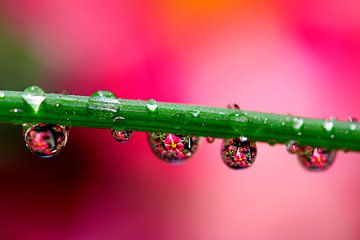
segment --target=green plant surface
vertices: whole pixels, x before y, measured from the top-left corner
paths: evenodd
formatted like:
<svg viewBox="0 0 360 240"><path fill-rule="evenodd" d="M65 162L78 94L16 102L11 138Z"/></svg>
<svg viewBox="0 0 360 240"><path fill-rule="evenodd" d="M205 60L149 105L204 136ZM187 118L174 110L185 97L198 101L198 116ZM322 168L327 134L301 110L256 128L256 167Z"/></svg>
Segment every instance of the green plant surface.
<svg viewBox="0 0 360 240"><path fill-rule="evenodd" d="M53 94L46 94L38 87L30 87L23 92L15 91L0 91L0 122L16 124L35 123L48 123L72 126L153 132L169 132L177 134L186 134L206 137L227 138L246 136L256 141L272 144L283 144L290 140L296 140L301 144L328 148L329 150L338 149L353 151L360 151L360 125L354 121L341 121L306 118L287 115L273 114L241 110L159 102L152 100L147 101L118 99L109 92L101 91L91 96L84 96Z"/></svg>

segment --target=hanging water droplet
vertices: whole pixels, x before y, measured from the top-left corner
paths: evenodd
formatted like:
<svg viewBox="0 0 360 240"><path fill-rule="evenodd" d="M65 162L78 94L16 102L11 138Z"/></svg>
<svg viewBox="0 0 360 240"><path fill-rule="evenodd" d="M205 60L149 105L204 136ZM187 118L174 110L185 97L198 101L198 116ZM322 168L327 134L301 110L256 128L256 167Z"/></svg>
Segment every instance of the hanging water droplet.
<svg viewBox="0 0 360 240"><path fill-rule="evenodd" d="M112 135L115 140L119 142L124 142L128 141L131 137L133 132L132 130L123 130L119 131L119 130L112 129Z"/></svg>
<svg viewBox="0 0 360 240"><path fill-rule="evenodd" d="M334 122L331 120L325 120L323 124L323 128L328 132L332 131L332 130L334 126Z"/></svg>
<svg viewBox="0 0 360 240"><path fill-rule="evenodd" d="M146 104L146 109L150 112L155 113L157 111L158 107L158 106L155 100L154 99L150 99Z"/></svg>
<svg viewBox="0 0 360 240"><path fill-rule="evenodd" d="M255 160L257 152L257 150L255 142L246 138L239 137L237 138L225 139L222 145L221 152L223 160L227 166L233 169L240 169L247 168L251 166Z"/></svg>
<svg viewBox="0 0 360 240"><path fill-rule="evenodd" d="M30 87L25 89L22 97L25 102L26 103L30 106L35 113L37 113L39 110L41 105L44 101L47 98L43 95L45 94L43 90L40 88L36 86L32 86Z"/></svg>
<svg viewBox="0 0 360 240"><path fill-rule="evenodd" d="M5 93L2 91L0 91L0 98L4 98L5 97Z"/></svg>
<svg viewBox="0 0 360 240"><path fill-rule="evenodd" d="M302 147L297 141L292 140L286 143L286 150L291 154L297 154L303 152L303 148Z"/></svg>
<svg viewBox="0 0 360 240"><path fill-rule="evenodd" d="M206 141L211 144L212 143L216 142L215 141L215 137L206 137Z"/></svg>
<svg viewBox="0 0 360 240"><path fill-rule="evenodd" d="M317 147L313 148L311 147L306 150L302 153L298 154L297 157L300 162L303 166L309 170L323 170L327 169L331 166L334 161L336 155L336 151L329 151L325 149Z"/></svg>
<svg viewBox="0 0 360 240"><path fill-rule="evenodd" d="M300 118L295 117L294 119L293 117L293 128L296 130L298 130L302 128L304 123L304 120Z"/></svg>
<svg viewBox="0 0 360 240"><path fill-rule="evenodd" d="M190 158L194 154L198 147L200 139L198 137L194 136L181 135L170 133L148 133L148 140L152 150L157 157L166 162L171 163L179 163L184 161Z"/></svg>
<svg viewBox="0 0 360 240"><path fill-rule="evenodd" d="M268 140L268 144L271 146L275 146L277 143L276 139L271 138L271 139Z"/></svg>
<svg viewBox="0 0 360 240"><path fill-rule="evenodd" d="M25 132L25 142L28 149L37 156L43 158L48 158L53 157L59 153L62 148L66 145L67 140L69 131L68 127L52 124L36 124L28 128Z"/></svg>
<svg viewBox="0 0 360 240"><path fill-rule="evenodd" d="M91 97L105 98L116 99L116 95L113 93L109 91L103 90L101 90L96 92L92 94L91 93Z"/></svg>

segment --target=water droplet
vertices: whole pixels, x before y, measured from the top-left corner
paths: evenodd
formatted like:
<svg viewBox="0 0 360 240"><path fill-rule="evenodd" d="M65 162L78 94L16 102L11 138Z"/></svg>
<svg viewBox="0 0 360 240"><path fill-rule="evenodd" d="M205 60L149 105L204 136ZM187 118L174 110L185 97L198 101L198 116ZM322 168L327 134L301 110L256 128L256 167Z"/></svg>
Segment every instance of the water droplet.
<svg viewBox="0 0 360 240"><path fill-rule="evenodd" d="M304 151L302 147L297 141L292 140L286 143L286 150L291 154L296 154Z"/></svg>
<svg viewBox="0 0 360 240"><path fill-rule="evenodd" d="M96 92L92 94L91 93L91 97L106 98L116 99L116 95L113 93L109 91L103 90L101 90Z"/></svg>
<svg viewBox="0 0 360 240"><path fill-rule="evenodd" d="M123 130L119 131L119 130L112 129L112 135L115 140L119 142L124 142L128 141L131 137L133 132L132 130Z"/></svg>
<svg viewBox="0 0 360 240"><path fill-rule="evenodd" d="M332 130L334 126L334 122L331 120L325 120L323 124L323 128L328 132L332 131Z"/></svg>
<svg viewBox="0 0 360 240"><path fill-rule="evenodd" d="M236 110L240 110L240 108L238 104L234 103L229 103L227 107L227 108Z"/></svg>
<svg viewBox="0 0 360 240"><path fill-rule="evenodd" d="M215 141L215 137L208 137L207 136L206 141L211 144L212 143Z"/></svg>
<svg viewBox="0 0 360 240"><path fill-rule="evenodd" d="M37 156L43 158L48 158L53 157L59 153L62 148L66 145L67 140L69 131L68 127L52 124L36 124L28 128L25 132L25 142L28 149Z"/></svg>
<svg viewBox="0 0 360 240"><path fill-rule="evenodd" d="M295 117L294 119L293 117L293 128L296 130L298 130L302 128L304 123L304 120L300 118Z"/></svg>
<svg viewBox="0 0 360 240"><path fill-rule="evenodd" d="M253 163L256 157L257 151L255 142L246 138L247 137L243 138L238 138L225 139L222 145L221 152L223 160L227 166L233 169L241 169L250 167Z"/></svg>
<svg viewBox="0 0 360 240"><path fill-rule="evenodd" d="M333 133L330 137L331 139L335 139L336 137Z"/></svg>
<svg viewBox="0 0 360 240"><path fill-rule="evenodd" d="M355 131L357 128L357 122L358 122L357 118L351 117L349 117L348 119L349 125L350 123L349 127L351 131Z"/></svg>
<svg viewBox="0 0 360 240"><path fill-rule="evenodd" d="M324 170L330 167L334 161L336 155L336 151L329 151L322 148L317 147L313 148L311 146L311 150L310 148L306 151L297 155L297 157L300 162L303 166L309 170Z"/></svg>
<svg viewBox="0 0 360 240"><path fill-rule="evenodd" d="M281 126L285 126L286 124L285 120L284 122L283 120L281 123Z"/></svg>
<svg viewBox="0 0 360 240"><path fill-rule="evenodd" d="M299 136L303 135L302 134L302 132L300 131L296 134Z"/></svg>
<svg viewBox="0 0 360 240"><path fill-rule="evenodd" d="M196 118L197 117L200 115L200 111L198 110L193 110L192 112L192 116Z"/></svg>
<svg viewBox="0 0 360 240"><path fill-rule="evenodd" d="M56 107L58 108L61 107L61 103L56 103L55 106Z"/></svg>
<svg viewBox="0 0 360 240"><path fill-rule="evenodd" d="M150 112L155 113L157 111L158 107L158 106L155 100L152 99L150 100L146 103L146 109Z"/></svg>
<svg viewBox="0 0 360 240"><path fill-rule="evenodd" d="M41 105L44 101L46 97L44 95L44 91L40 88L36 86L32 86L30 87L25 89L24 92L23 99L33 110L36 114L39 110Z"/></svg>
<svg viewBox="0 0 360 240"><path fill-rule="evenodd" d="M198 137L194 136L181 135L170 133L148 133L148 139L152 150L157 157L166 162L171 163L180 163L190 158L196 151L198 147L200 139Z"/></svg>
<svg viewBox="0 0 360 240"><path fill-rule="evenodd" d="M4 98L5 97L5 93L2 91L0 91L0 98Z"/></svg>

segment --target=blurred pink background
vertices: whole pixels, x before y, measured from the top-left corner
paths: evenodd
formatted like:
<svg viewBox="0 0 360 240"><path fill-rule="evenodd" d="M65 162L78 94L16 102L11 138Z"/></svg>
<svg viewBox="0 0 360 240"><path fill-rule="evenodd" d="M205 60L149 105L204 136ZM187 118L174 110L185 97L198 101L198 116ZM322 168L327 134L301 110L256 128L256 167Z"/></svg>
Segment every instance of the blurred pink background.
<svg viewBox="0 0 360 240"><path fill-rule="evenodd" d="M59 92L65 88L72 94L88 94L101 89L113 91L118 97L188 103L224 107L230 102L236 102L244 109L267 112L284 113L323 118L335 115L342 119L360 114L357 104L360 99L360 3L354 0L332 1L319 0L315 1L185 0L124 1L76 0L72 1L2 0L0 4L1 19L11 32L27 46L39 64L38 78L27 82L28 85L39 84L47 91ZM64 152L53 160L39 160L27 152L22 142L21 129L12 127L10 140L1 139L0 190L0 239L72 239L76 240L121 239L360 239L360 154L340 152L333 167L324 173L314 173L304 170L293 156L289 155L281 145L273 147L259 142L257 160L252 168L244 171L234 171L227 168L220 158L220 139L211 145L203 142L197 154L183 166L169 166L152 155L144 133L137 133L129 143L120 144L112 140L110 132L105 130L73 128L68 145Z"/></svg>

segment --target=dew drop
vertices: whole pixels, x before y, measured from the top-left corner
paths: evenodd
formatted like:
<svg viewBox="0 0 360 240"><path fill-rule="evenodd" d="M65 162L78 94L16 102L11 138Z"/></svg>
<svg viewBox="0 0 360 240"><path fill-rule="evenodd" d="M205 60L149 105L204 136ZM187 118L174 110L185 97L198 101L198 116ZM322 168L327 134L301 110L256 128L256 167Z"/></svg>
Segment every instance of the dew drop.
<svg viewBox="0 0 360 240"><path fill-rule="evenodd" d="M276 139L272 139L274 138L268 140L268 144L271 146L275 146L277 143Z"/></svg>
<svg viewBox="0 0 360 240"><path fill-rule="evenodd" d="M212 143L216 142L215 141L215 137L206 137L206 141L211 144Z"/></svg>
<svg viewBox="0 0 360 240"><path fill-rule="evenodd" d="M2 91L0 91L0 98L4 98L5 97L5 93Z"/></svg>
<svg viewBox="0 0 360 240"><path fill-rule="evenodd" d="M323 128L328 132L332 131L332 130L334 126L334 122L331 120L325 120L323 124Z"/></svg>
<svg viewBox="0 0 360 240"><path fill-rule="evenodd" d="M349 124L349 128L351 131L355 131L357 128L357 122L358 122L357 118L351 117L349 117L348 120Z"/></svg>
<svg viewBox="0 0 360 240"><path fill-rule="evenodd" d="M29 127L25 132L25 142L28 149L37 156L43 158L48 158L53 157L58 154L61 150L66 144L68 137L69 129L68 127L52 124L37 124Z"/></svg>
<svg viewBox="0 0 360 240"><path fill-rule="evenodd" d="M318 171L328 169L333 163L335 159L336 153L336 151L329 151L325 149L317 147L309 149L306 151L297 155L297 157L301 164L307 169L313 171Z"/></svg>
<svg viewBox="0 0 360 240"><path fill-rule="evenodd" d="M19 113L23 112L23 110L18 108L13 108L15 109L10 109L10 112L13 113Z"/></svg>
<svg viewBox="0 0 360 240"><path fill-rule="evenodd" d="M196 118L197 117L200 115L200 111L198 110L193 110L192 112L192 116Z"/></svg>
<svg viewBox="0 0 360 240"><path fill-rule="evenodd" d="M304 120L300 118L295 117L294 119L293 117L293 127L296 131L297 130L301 129L304 123Z"/></svg>
<svg viewBox="0 0 360 240"><path fill-rule="evenodd" d="M282 121L281 124L281 126L285 126L286 125L285 121Z"/></svg>
<svg viewBox="0 0 360 240"><path fill-rule="evenodd" d="M158 110L158 106L155 100L154 99L150 99L146 104L146 109L150 112L154 113Z"/></svg>
<svg viewBox="0 0 360 240"><path fill-rule="evenodd" d="M190 158L196 151L198 147L200 141L199 137L193 136L181 135L170 133L148 133L148 140L151 148L155 155L160 159L166 162L171 163L180 163Z"/></svg>
<svg viewBox="0 0 360 240"><path fill-rule="evenodd" d="M250 167L253 163L256 157L257 151L255 142L245 137L241 137L237 138L225 139L222 145L221 150L222 159L227 166L233 169L242 169Z"/></svg>
<svg viewBox="0 0 360 240"><path fill-rule="evenodd" d="M119 131L119 130L112 129L112 135L115 140L119 142L124 142L128 141L131 137L133 132L132 130L123 130Z"/></svg>
<svg viewBox="0 0 360 240"><path fill-rule="evenodd" d="M91 93L91 97L106 98L116 99L116 95L113 93L109 91L103 90L101 90L96 92L92 94Z"/></svg>
<svg viewBox="0 0 360 240"><path fill-rule="evenodd" d="M44 95L44 91L40 88L36 86L33 86L26 88L24 91L23 99L32 109L36 114L39 110L41 105L44 101L46 98Z"/></svg>
<svg viewBox="0 0 360 240"><path fill-rule="evenodd" d="M297 141L292 140L286 143L286 150L291 154L297 154L303 152L303 148L302 147Z"/></svg>

